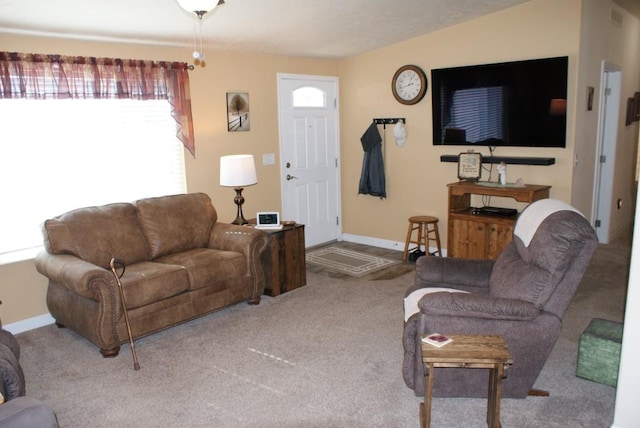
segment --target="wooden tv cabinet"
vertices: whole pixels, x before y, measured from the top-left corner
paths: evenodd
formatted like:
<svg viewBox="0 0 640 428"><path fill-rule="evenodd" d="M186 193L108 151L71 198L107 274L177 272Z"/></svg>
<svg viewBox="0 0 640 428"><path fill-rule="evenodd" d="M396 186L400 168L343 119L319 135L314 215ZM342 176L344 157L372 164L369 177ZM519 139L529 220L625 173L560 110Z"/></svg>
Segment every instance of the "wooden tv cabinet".
<svg viewBox="0 0 640 428"><path fill-rule="evenodd" d="M508 216L477 214L472 214L471 195L481 195L512 198L519 202L528 203L549 197L551 186L543 185L527 185L523 187L492 185L483 185L472 182L458 182L448 184L448 216L447 257L486 259L495 260L507 244L512 240L513 232L517 216Z"/></svg>

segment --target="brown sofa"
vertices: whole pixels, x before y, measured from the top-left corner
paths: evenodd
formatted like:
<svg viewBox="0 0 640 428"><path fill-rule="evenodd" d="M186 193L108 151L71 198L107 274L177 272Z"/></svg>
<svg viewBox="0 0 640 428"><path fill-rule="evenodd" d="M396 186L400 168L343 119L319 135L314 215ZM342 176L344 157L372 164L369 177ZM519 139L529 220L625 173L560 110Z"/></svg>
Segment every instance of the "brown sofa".
<svg viewBox="0 0 640 428"><path fill-rule="evenodd" d="M117 257L126 263L125 273L121 279L133 336L137 338L239 302L259 303L266 279L262 261L267 247L267 237L264 232L250 228L218 222L215 209L206 193L194 193L144 199L131 203L119 203L78 209L45 221L42 227L45 249L35 259L36 269L49 279L46 304L57 325L68 327L98 346L103 357L115 356L128 337L117 285L109 266L111 259Z"/></svg>

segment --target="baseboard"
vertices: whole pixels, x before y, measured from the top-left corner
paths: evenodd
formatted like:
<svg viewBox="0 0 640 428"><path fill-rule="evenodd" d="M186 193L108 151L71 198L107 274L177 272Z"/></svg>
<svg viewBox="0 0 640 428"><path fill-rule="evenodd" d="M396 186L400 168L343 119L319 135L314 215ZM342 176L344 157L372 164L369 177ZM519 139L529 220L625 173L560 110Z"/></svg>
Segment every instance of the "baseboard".
<svg viewBox="0 0 640 428"><path fill-rule="evenodd" d="M343 233L342 238L343 241L366 245L393 250L404 251L404 247L405 243L400 241L394 241L357 235ZM429 250L430 253L437 251L436 247L430 247ZM442 256L446 258L446 249L442 249Z"/></svg>
<svg viewBox="0 0 640 428"><path fill-rule="evenodd" d="M48 325L52 324L56 321L49 313L30 318L6 325L2 328L10 332L15 335L24 332Z"/></svg>

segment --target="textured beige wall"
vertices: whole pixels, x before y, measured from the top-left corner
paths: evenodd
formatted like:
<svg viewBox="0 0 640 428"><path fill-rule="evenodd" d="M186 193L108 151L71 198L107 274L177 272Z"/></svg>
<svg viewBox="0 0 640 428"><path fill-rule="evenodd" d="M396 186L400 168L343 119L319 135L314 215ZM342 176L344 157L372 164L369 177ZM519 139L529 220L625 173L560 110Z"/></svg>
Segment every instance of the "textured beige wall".
<svg viewBox="0 0 640 428"><path fill-rule="evenodd" d="M577 122L582 125L576 129L576 140L582 142L574 154L578 160L574 173L572 193L576 206L587 212L591 212L591 197L594 179L594 167L596 160L596 150L599 128L598 116L600 99L603 91L601 85L602 61L619 68L622 77L617 140L615 159L608 159L608 162L615 162L615 175L612 192L608 195L611 212L610 225L610 234L612 238L628 234L628 227L633 217L637 190L636 175L636 163L638 147L638 121L629 126L625 125L625 119L627 99L640 89L640 20L623 10L618 9L622 14L624 24L620 27L612 24L609 19L609 13L612 5L611 1L587 0L583 3L583 21L581 35L580 78L578 96ZM594 110L586 111L586 90L588 86L595 87ZM622 200L622 207L618 209L617 200Z"/></svg>
<svg viewBox="0 0 640 428"><path fill-rule="evenodd" d="M261 162L263 153L278 153L277 73L287 73L338 76L338 61L261 55L221 53L207 50L208 66L190 72L191 96L196 138L196 159L185 151L188 192L204 192L210 195L223 222L235 219L234 190L219 186L219 157L228 154L249 153L255 155L259 183L246 189L243 193L246 199L244 210L248 218L259 209L280 211L281 203L278 164L264 167ZM20 52L161 60L190 61L191 49L185 49L109 43L99 43L68 40L9 36L2 34L0 38L0 50ZM0 316L5 325L48 313L45 298L47 280L36 272L32 260L0 266ZM226 95L228 91L248 92L250 97L251 128L249 132L227 132L226 117ZM111 173L109 166L105 164L104 173Z"/></svg>
<svg viewBox="0 0 640 428"><path fill-rule="evenodd" d="M218 186L218 158L225 154L250 153L256 156L259 184L245 189L247 215L259 209L280 209L281 203L278 166L261 166L262 153L278 153L278 127L276 73L288 73L338 76L340 80L342 219L343 233L392 241L404 241L408 216L416 214L430 214L440 217L442 238L446 243L446 184L456 180L456 164L439 162L440 154L456 154L461 149L436 147L431 144L431 120L430 89L422 102L414 106L404 106L396 102L391 94L391 77L400 66L411 63L419 65L428 73L433 68L565 55L569 56L568 144L567 149L531 148L499 148L495 154L499 156L549 156L557 158L554 166L508 166L509 181L521 177L528 183L552 185L551 197L572 201L572 182L585 178L572 176L573 155L588 150L592 132L577 137L576 129L594 119L577 111L584 101L583 86L592 83L592 74L578 85L582 0L531 0L523 5L343 61L335 61L259 55L207 52L208 67L190 72L197 151L195 160L186 154L188 190L205 192L211 195L222 221L230 221L235 215L232 190ZM0 35L0 50L162 60L188 61L190 49L85 42ZM407 117L408 142L401 148L394 145L391 127L387 127L385 150L388 198L384 200L357 194L363 154L359 138L374 117ZM0 266L0 318L7 324L47 313L45 300L46 280L35 271L32 260ZM225 95L226 91L244 91L250 94L252 122L250 132L227 133ZM573 195L583 206L590 197L586 190ZM511 202L494 200L492 204L508 206ZM622 57L638 56L636 44L635 51ZM638 125L623 132L637 132ZM590 68L599 56L593 55ZM637 89L638 70L633 85ZM602 0L584 0L590 4ZM588 8L593 14L599 8Z"/></svg>
<svg viewBox="0 0 640 428"><path fill-rule="evenodd" d="M420 65L430 77L430 69L445 67L569 55L568 136L566 149L538 148L499 148L494 154L498 156L531 156L556 157L556 164L552 166L508 166L507 175L510 182L522 177L525 183L552 185L551 197L570 201L572 155L574 148L574 117L580 25L580 0L536 0L494 14L343 61L340 65L342 146L343 231L350 234L404 242L408 217L417 214L435 215L441 219L440 233L446 243L447 193L446 184L457 180L457 164L440 162L441 154L456 154L468 147L436 147L432 146L431 87L421 102L413 106L405 106L396 102L391 93L391 78L398 68L406 64ZM395 146L391 127L387 127L384 152L387 181L387 200L364 195L356 196L361 167L362 155L359 139L374 117L406 117L407 143L402 147ZM495 198L490 202L495 205L510 206L512 201L499 201ZM489 156L488 148L479 148L483 155ZM493 179L498 178L494 168ZM483 181L489 177L483 172Z"/></svg>

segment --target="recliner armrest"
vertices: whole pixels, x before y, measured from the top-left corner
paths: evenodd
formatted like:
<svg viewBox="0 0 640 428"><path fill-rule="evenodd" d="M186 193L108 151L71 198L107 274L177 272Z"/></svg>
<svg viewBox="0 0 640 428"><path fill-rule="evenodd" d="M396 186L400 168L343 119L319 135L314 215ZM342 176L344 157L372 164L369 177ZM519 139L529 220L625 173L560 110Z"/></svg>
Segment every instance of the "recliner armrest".
<svg viewBox="0 0 640 428"><path fill-rule="evenodd" d="M5 403L0 406L0 427L27 427L54 428L58 427L57 418L52 408L47 404L34 398L25 396L16 398Z"/></svg>
<svg viewBox="0 0 640 428"><path fill-rule="evenodd" d="M497 298L484 295L480 295L468 293L453 293L441 292L427 295L421 299L418 303L421 313L428 315L436 315L503 320L528 321L536 318L542 311L541 307L530 302L515 299Z"/></svg>
<svg viewBox="0 0 640 428"><path fill-rule="evenodd" d="M435 286L449 288L471 287L488 289L492 270L495 262L493 260L432 257L423 256L416 261L416 279L415 288L422 288L428 286ZM468 291L474 291L467 288L464 288Z"/></svg>

